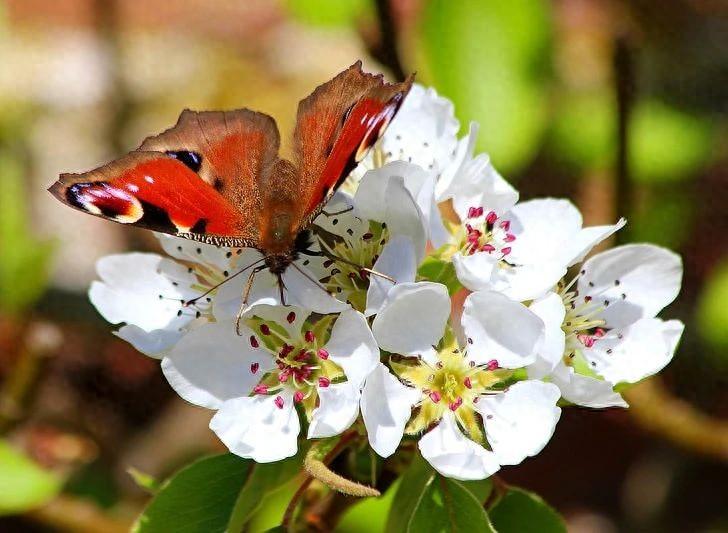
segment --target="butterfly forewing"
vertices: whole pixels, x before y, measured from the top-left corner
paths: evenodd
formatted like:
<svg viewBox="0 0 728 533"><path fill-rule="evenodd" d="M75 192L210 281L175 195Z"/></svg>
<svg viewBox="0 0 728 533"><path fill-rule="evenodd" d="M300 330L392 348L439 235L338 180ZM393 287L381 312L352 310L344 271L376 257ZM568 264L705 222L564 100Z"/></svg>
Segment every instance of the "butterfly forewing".
<svg viewBox="0 0 728 533"><path fill-rule="evenodd" d="M401 83L385 83L382 76L361 72L361 62L357 62L328 82L320 86L308 97L300 102L294 136L294 146L299 172L299 188L301 200L298 207L301 221L301 229L305 228L320 211L322 207L381 135L397 111L412 84L412 77Z"/></svg>

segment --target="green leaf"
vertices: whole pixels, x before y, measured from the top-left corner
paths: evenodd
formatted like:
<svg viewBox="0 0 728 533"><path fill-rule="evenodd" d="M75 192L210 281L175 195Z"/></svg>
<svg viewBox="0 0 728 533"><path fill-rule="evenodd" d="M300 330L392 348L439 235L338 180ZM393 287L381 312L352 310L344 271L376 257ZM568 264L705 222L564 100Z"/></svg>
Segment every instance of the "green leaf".
<svg viewBox="0 0 728 533"><path fill-rule="evenodd" d="M5 441L0 440L0 515L21 513L42 505L54 497L60 489L61 484L57 477L38 466L24 455L13 448Z"/></svg>
<svg viewBox="0 0 728 533"><path fill-rule="evenodd" d="M285 4L292 16L302 22L307 24L319 26L345 26L353 24L356 20L368 11L369 4L368 0L286 0Z"/></svg>
<svg viewBox="0 0 728 533"><path fill-rule="evenodd" d="M418 268L418 275L421 279L444 284L448 289L448 291L451 296L463 287L457 277L452 261L447 261L431 256L427 256Z"/></svg>
<svg viewBox="0 0 728 533"><path fill-rule="evenodd" d="M0 309L7 313L20 313L35 302L46 288L49 266L53 248L52 243L35 239L28 229L29 221L25 200L27 193L24 189L23 169L19 162L8 153L0 152L0 256L2 260L0 264Z"/></svg>
<svg viewBox="0 0 728 533"><path fill-rule="evenodd" d="M386 533L406 533L464 531L487 532L493 531L483 505L491 490L491 483L487 480L475 482L462 482L440 477L421 456L416 455L408 470L401 479L400 485L395 494L385 529Z"/></svg>
<svg viewBox="0 0 728 533"><path fill-rule="evenodd" d="M429 485L409 522L407 531L413 533L468 532L495 533L481 501L472 494L461 482L437 475Z"/></svg>
<svg viewBox="0 0 728 533"><path fill-rule="evenodd" d="M642 182L655 182L674 181L690 177L708 162L712 147L713 132L709 123L701 118L678 110L658 101L647 100L642 102L636 108L631 126L629 151L631 168L635 179Z"/></svg>
<svg viewBox="0 0 728 533"><path fill-rule="evenodd" d="M384 531L386 524L388 514L392 506L395 494L398 490L400 483L399 479L392 484L382 496L366 498L355 504L346 511L337 525L336 531L340 533L368 533L372 531Z"/></svg>
<svg viewBox="0 0 728 533"><path fill-rule="evenodd" d="M141 471L133 467L127 468L127 472L138 486L146 490L151 493L156 493L160 486L160 482L152 476Z"/></svg>
<svg viewBox="0 0 728 533"><path fill-rule="evenodd" d="M566 527L562 517L536 494L517 488L511 488L490 511L490 517L494 527L500 533L566 533Z"/></svg>
<svg viewBox="0 0 728 533"><path fill-rule="evenodd" d="M721 366L728 367L728 328L728 289L728 260L717 268L710 276L703 289L698 302L697 317L698 328L702 337L722 355L722 359L717 361Z"/></svg>
<svg viewBox="0 0 728 533"><path fill-rule="evenodd" d="M296 458L271 464L257 464L230 454L224 454L201 459L183 468L163 484L136 523L135 532L146 533L172 531L186 533L231 531L238 532L249 519L266 496L300 471L300 460Z"/></svg>
<svg viewBox="0 0 728 533"><path fill-rule="evenodd" d="M489 152L496 167L501 171L510 172L523 168L535 154L546 126L548 105L546 83L550 62L551 17L549 3L544 0L513 0L505 2L474 0L432 0L425 4L422 20L419 49L423 50L426 67L420 78L422 82L433 85L443 94L453 100L458 117L464 123L474 120L482 125L478 138L477 150Z"/></svg>

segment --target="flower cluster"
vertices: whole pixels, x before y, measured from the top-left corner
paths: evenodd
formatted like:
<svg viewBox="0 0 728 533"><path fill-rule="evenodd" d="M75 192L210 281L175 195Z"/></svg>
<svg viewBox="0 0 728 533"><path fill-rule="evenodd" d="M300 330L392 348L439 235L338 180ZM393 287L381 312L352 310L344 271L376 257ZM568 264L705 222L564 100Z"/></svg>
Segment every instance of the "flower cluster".
<svg viewBox="0 0 728 533"><path fill-rule="evenodd" d="M302 426L308 439L336 436L354 425L365 433L373 450L383 458L392 455L404 440L416 439L422 456L441 474L459 479L481 479L538 453L552 436L563 406L573 404L595 408L627 406L615 386L640 380L662 369L671 360L684 326L678 321L655 318L678 294L683 271L679 256L648 243L622 246L584 258L626 222L584 228L580 211L567 200L548 198L519 202L519 193L496 172L486 154L475 155L476 124L459 140L451 102L416 84L394 122L315 222L313 255L301 255L283 277L287 305L281 305L278 279L264 270L255 277L239 327L235 323L246 279L234 274L261 258L255 249L223 249L160 235L167 256L136 253L105 257L97 264L101 280L90 287L91 300L107 321L124 324L116 333L148 356L158 358L169 384L187 401L216 411L209 426L233 453L265 463L296 454Z"/></svg>

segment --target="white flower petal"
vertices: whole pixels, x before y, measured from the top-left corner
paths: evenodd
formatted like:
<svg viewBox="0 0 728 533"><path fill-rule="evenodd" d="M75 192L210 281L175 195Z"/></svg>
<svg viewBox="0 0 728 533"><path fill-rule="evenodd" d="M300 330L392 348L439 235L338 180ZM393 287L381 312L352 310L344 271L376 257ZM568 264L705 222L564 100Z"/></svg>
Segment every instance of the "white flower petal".
<svg viewBox="0 0 728 533"><path fill-rule="evenodd" d="M597 340L591 348L583 348L582 353L591 363L594 370L608 381L614 384L622 382L634 383L659 371L667 365L672 358L684 328L682 322L675 320L664 321L656 318L645 318L637 321L626 328L609 331L608 336Z"/></svg>
<svg viewBox="0 0 728 533"><path fill-rule="evenodd" d="M416 274L416 261L414 248L410 238L403 235L394 235L384 247L379 257L372 267L374 271L391 277L398 283L414 282ZM390 290L394 285L391 281L373 274L369 276L369 287L367 293L366 308L365 315L370 316L376 314L383 304Z"/></svg>
<svg viewBox="0 0 728 533"><path fill-rule="evenodd" d="M550 440L562 410L555 405L561 396L558 386L540 381L531 380L515 383L503 394L481 397L475 406L483 418L487 440L501 465L514 465L523 461L526 457L533 456L540 452Z"/></svg>
<svg viewBox="0 0 728 533"><path fill-rule="evenodd" d="M478 133L479 125L472 121L469 125L468 134L458 141L452 155L451 159L447 165L441 168L440 175L436 187L436 195L439 202L444 201L454 196L458 190L461 190L466 187L461 182L466 169L472 160Z"/></svg>
<svg viewBox="0 0 728 533"><path fill-rule="evenodd" d="M314 224L328 232L338 235L341 227L347 225L341 222L355 218L353 212L353 200L351 196L340 190L339 189L327 203L324 209L325 213L339 213L335 215L320 214L315 220Z"/></svg>
<svg viewBox="0 0 728 533"><path fill-rule="evenodd" d="M357 390L361 389L365 379L373 370L379 362L379 348L364 315L352 309L348 309L340 314L333 326L330 338L325 347L328 351L330 359L342 368L350 384Z"/></svg>
<svg viewBox="0 0 728 533"><path fill-rule="evenodd" d="M261 253L254 249L244 248L239 258L240 268L236 268L234 274L246 268L245 272L240 273L234 278L221 285L214 294L210 295L213 306L213 314L217 320L223 320L235 317L239 311L242 304L243 293L249 278L253 272L253 265L257 265L263 258ZM248 297L248 305L263 304L276 305L279 301L277 279L266 269L255 274Z"/></svg>
<svg viewBox="0 0 728 533"><path fill-rule="evenodd" d="M565 342L565 332L561 329L566 312L562 299L558 294L551 292L545 296L533 302L528 308L544 322L545 330L544 339L538 352L536 361L528 367L528 374L530 378L541 379L550 373L564 356Z"/></svg>
<svg viewBox="0 0 728 533"><path fill-rule="evenodd" d="M333 384L325 388L319 387L318 392L320 404L313 410L308 432L308 438L326 438L340 434L349 427L357 418L359 411L359 404L360 392L348 382Z"/></svg>
<svg viewBox="0 0 728 533"><path fill-rule="evenodd" d="M298 265L301 261L300 258L296 265L289 266L283 274L283 281L288 305L298 305L306 308L318 313L325 314L339 312L343 311L349 308L347 304L338 300L327 291L316 279L314 274L304 267Z"/></svg>
<svg viewBox="0 0 728 533"><path fill-rule="evenodd" d="M234 249L216 246L169 235L160 233L155 233L162 247L167 254L178 259L189 262L216 266L220 271L229 270L235 265L237 255Z"/></svg>
<svg viewBox="0 0 728 533"><path fill-rule="evenodd" d="M192 330L179 341L162 361L162 371L173 389L184 399L194 404L216 410L225 401L236 397L247 396L265 372L273 368L273 359L270 354L261 348L255 349L249 344L249 336L253 333L246 329L245 336L238 336L231 322L204 324ZM258 363L259 367L256 373L251 372L252 363Z"/></svg>
<svg viewBox="0 0 728 533"><path fill-rule="evenodd" d="M544 261L536 264L521 265L495 269L492 281L492 289L501 292L513 299L519 301L531 300L540 297L553 288L556 284L567 272L565 264L557 261Z"/></svg>
<svg viewBox="0 0 728 533"><path fill-rule="evenodd" d="M452 259L457 278L465 287L472 291L491 288L492 284L492 278L494 270L498 267L498 258L493 255L486 252L477 252L471 255L455 254Z"/></svg>
<svg viewBox="0 0 728 533"><path fill-rule="evenodd" d="M283 409L276 405L274 396L261 396L237 398L225 401L211 420L210 427L232 453L244 458L249 458L261 463L277 461L295 455L297 448L297 441L300 425L290 392L280 394L283 401Z"/></svg>
<svg viewBox="0 0 728 533"><path fill-rule="evenodd" d="M582 267L582 274L578 282L579 294L592 297L594 303L609 303L599 318L606 320L608 327L615 328L625 327L639 319L653 317L676 297L680 289L682 273L682 264L680 256L664 248L646 244L636 244L617 247L598 254L586 261Z"/></svg>
<svg viewBox="0 0 728 533"><path fill-rule="evenodd" d="M477 363L481 364L493 359L497 360L500 366L506 368L520 368L535 361L537 351L544 335L544 323L538 316L522 304L514 301L499 293L487 291L480 291L471 294L466 298L461 322L468 340L468 357Z"/></svg>
<svg viewBox="0 0 728 533"><path fill-rule="evenodd" d="M135 349L148 356L160 359L171 348L176 344L176 342L186 334L186 330L177 328L171 329L157 329L148 332L138 326L132 325L124 325L117 331L114 334L132 345Z"/></svg>
<svg viewBox="0 0 728 533"><path fill-rule="evenodd" d="M509 259L518 264L533 264L556 259L569 242L578 234L582 227L582 217L577 208L568 200L549 198L544 198L520 203L514 206L507 216L511 221L511 232L518 237L511 244L512 251Z"/></svg>
<svg viewBox="0 0 728 533"><path fill-rule="evenodd" d="M374 451L382 457L388 457L395 452L402 438L405 426L411 415L412 406L418 401L420 394L418 390L404 385L394 376L390 373L386 366L380 363L368 377L362 393L361 404L361 411L370 444Z"/></svg>
<svg viewBox="0 0 728 533"><path fill-rule="evenodd" d="M428 282L398 284L390 290L387 299L374 320L372 330L380 347L388 351L405 355L421 353L429 349L442 338L449 315L451 306L447 289L443 284Z"/></svg>
<svg viewBox="0 0 728 533"><path fill-rule="evenodd" d="M566 246L562 252L562 256L565 263L570 266L582 261L592 248L613 234L620 229L626 224L626 220L623 218L613 225L592 226L581 229Z"/></svg>
<svg viewBox="0 0 728 533"><path fill-rule="evenodd" d="M495 169L492 165L489 158L486 154L481 154L463 166L458 177L458 186L453 196L453 207L461 220L465 220L471 207L483 207L486 212L493 211L500 216L514 206L518 200L519 194Z"/></svg>
<svg viewBox="0 0 728 533"><path fill-rule="evenodd" d="M566 366L562 361L554 370L551 378L553 383L558 386L564 399L574 404L592 408L629 407L621 395L613 390L613 386L610 382L575 373L573 368Z"/></svg>
<svg viewBox="0 0 728 533"><path fill-rule="evenodd" d="M161 329L178 329L194 318L194 313L185 313L178 318L178 313L182 308L181 301L191 295L181 286L176 286L162 271L162 267L173 268L174 263L155 254L137 253L104 256L97 263L97 270L102 280L93 282L89 290L89 297L92 303L107 321L115 324L123 322L137 326L146 331Z"/></svg>
<svg viewBox="0 0 728 533"><path fill-rule="evenodd" d="M422 455L440 474L452 478L462 480L476 480L486 478L498 471L500 467L495 454L466 437L458 427L453 414L447 411L437 426L425 434L419 441L419 448Z"/></svg>

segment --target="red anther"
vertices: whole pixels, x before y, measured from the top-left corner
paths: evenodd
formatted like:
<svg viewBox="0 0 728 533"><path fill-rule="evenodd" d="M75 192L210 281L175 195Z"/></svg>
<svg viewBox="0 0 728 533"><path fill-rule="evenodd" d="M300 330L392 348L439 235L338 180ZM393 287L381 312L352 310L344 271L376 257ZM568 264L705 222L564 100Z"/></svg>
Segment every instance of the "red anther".
<svg viewBox="0 0 728 533"><path fill-rule="evenodd" d="M471 389L472 387L472 382L470 377L466 377L464 380L464 385L467 387L465 388Z"/></svg>
<svg viewBox="0 0 728 533"><path fill-rule="evenodd" d="M456 401L449 404L449 409L454 412L455 411L462 405L463 401L461 397L458 397Z"/></svg>
<svg viewBox="0 0 728 533"><path fill-rule="evenodd" d="M276 397L274 400L275 405L280 409L283 409L284 405L284 401L282 397L280 396L276 396Z"/></svg>
<svg viewBox="0 0 728 533"><path fill-rule="evenodd" d="M498 217L494 211L490 211L486 217L486 222L491 225L495 223Z"/></svg>
<svg viewBox="0 0 728 533"><path fill-rule="evenodd" d="M438 403L441 399L441 397L440 393L436 391L433 391L429 393L429 397L434 403Z"/></svg>
<svg viewBox="0 0 728 533"><path fill-rule="evenodd" d="M509 233L505 235L504 241L508 243L515 241L516 239L515 235Z"/></svg>
<svg viewBox="0 0 728 533"><path fill-rule="evenodd" d="M470 218L475 218L477 215L476 216L477 208L475 207L470 207L468 210L467 217Z"/></svg>
<svg viewBox="0 0 728 533"><path fill-rule="evenodd" d="M292 312L289 312L286 318L288 322L288 323L292 323L295 321L296 317L296 316L295 312L291 311Z"/></svg>
<svg viewBox="0 0 728 533"><path fill-rule="evenodd" d="M249 340L251 345L253 348L257 348L259 347L259 343L257 339L254 335L251 335Z"/></svg>
<svg viewBox="0 0 728 533"><path fill-rule="evenodd" d="M505 247L501 249L501 253L503 254L503 256L509 255L512 250L511 247Z"/></svg>
<svg viewBox="0 0 728 533"><path fill-rule="evenodd" d="M325 377L319 377L318 379L318 383L319 387L325 388L329 386L331 382L329 378Z"/></svg>
<svg viewBox="0 0 728 533"><path fill-rule="evenodd" d="M495 370L499 368L499 364L497 360L495 359L491 359L493 360L488 361L486 365L486 369L490 371L491 371Z"/></svg>
<svg viewBox="0 0 728 533"><path fill-rule="evenodd" d="M294 402L299 403L304 399L304 395L303 392L299 391L296 391L294 394L293 398Z"/></svg>
<svg viewBox="0 0 728 533"><path fill-rule="evenodd" d="M606 333L606 331L602 328L596 328L594 335L595 337L599 338L603 337Z"/></svg>
<svg viewBox="0 0 728 533"><path fill-rule="evenodd" d="M320 348L317 353L318 357L322 359L323 360L327 360L329 357L329 353L326 349L322 348Z"/></svg>
<svg viewBox="0 0 728 533"><path fill-rule="evenodd" d="M257 362L255 362L250 365L250 369L251 373L256 374L259 369L259 363Z"/></svg>
<svg viewBox="0 0 728 533"><path fill-rule="evenodd" d="M369 275L369 273L363 268L359 270L359 277L363 280L367 280Z"/></svg>
<svg viewBox="0 0 728 533"><path fill-rule="evenodd" d="M579 334L581 335L577 335L577 339L586 347L589 348L593 347L595 341L594 337L584 334Z"/></svg>
<svg viewBox="0 0 728 533"><path fill-rule="evenodd" d="M266 324L261 324L260 329L261 333L266 336L270 334L270 327Z"/></svg>
<svg viewBox="0 0 728 533"><path fill-rule="evenodd" d="M261 384L254 386L253 392L256 394L267 394L268 390L268 386Z"/></svg>
<svg viewBox="0 0 728 533"><path fill-rule="evenodd" d="M315 336L313 332L314 331L309 330L305 332L305 337L304 335L305 341L310 343L315 341Z"/></svg>
<svg viewBox="0 0 728 533"><path fill-rule="evenodd" d="M308 357L308 350L304 348L302 348L294 358L294 360L300 362L305 361Z"/></svg>
<svg viewBox="0 0 728 533"><path fill-rule="evenodd" d="M508 232L510 229L510 220L505 220L500 223L500 227L505 231Z"/></svg>
<svg viewBox="0 0 728 533"><path fill-rule="evenodd" d="M286 343L282 346L282 347L279 352L279 356L283 358L287 357L293 350L294 348L293 346Z"/></svg>
<svg viewBox="0 0 728 533"><path fill-rule="evenodd" d="M279 373L278 378L279 382L283 383L287 381L289 378L291 374L290 370L286 369L284 369Z"/></svg>
<svg viewBox="0 0 728 533"><path fill-rule="evenodd" d="M584 297L584 301L588 303L589 302L592 300L592 297L587 295L587 296Z"/></svg>
<svg viewBox="0 0 728 533"><path fill-rule="evenodd" d="M495 247L491 244L484 244L480 249L480 251L485 251L483 252L492 253L494 250L495 252Z"/></svg>

